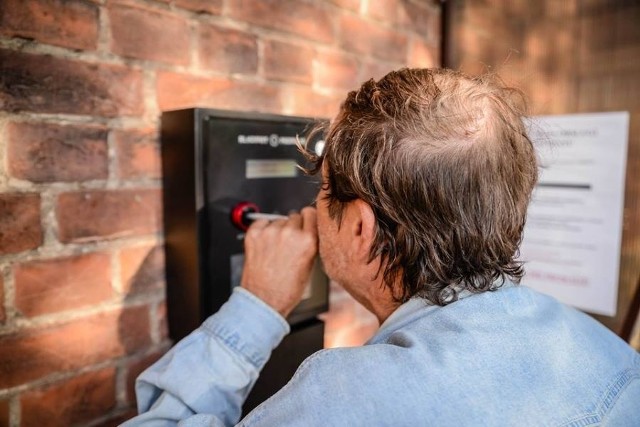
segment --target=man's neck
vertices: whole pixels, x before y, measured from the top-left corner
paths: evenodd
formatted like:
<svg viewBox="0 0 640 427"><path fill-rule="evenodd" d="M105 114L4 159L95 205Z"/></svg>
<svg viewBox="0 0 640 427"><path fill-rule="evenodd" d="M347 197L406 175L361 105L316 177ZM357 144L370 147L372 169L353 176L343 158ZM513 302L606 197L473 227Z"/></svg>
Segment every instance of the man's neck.
<svg viewBox="0 0 640 427"><path fill-rule="evenodd" d="M398 302L393 301L383 305L378 306L374 309L369 309L378 319L380 325L382 325L387 318L402 304Z"/></svg>
<svg viewBox="0 0 640 427"><path fill-rule="evenodd" d="M390 288L380 281L377 283L370 283L367 287L365 292L360 289L355 289L345 286L345 289L348 293L368 310L376 316L380 325L402 304L396 301Z"/></svg>

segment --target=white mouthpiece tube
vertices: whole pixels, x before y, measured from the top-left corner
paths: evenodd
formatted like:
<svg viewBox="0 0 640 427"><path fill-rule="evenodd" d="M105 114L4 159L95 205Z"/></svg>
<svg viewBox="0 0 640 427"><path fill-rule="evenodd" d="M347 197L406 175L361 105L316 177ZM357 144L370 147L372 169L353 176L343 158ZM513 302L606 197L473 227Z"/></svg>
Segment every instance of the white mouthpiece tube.
<svg viewBox="0 0 640 427"><path fill-rule="evenodd" d="M285 215L283 215L270 213L252 212L251 212L246 214L246 218L253 220L265 219L266 220L272 221L280 219L286 219L289 217Z"/></svg>

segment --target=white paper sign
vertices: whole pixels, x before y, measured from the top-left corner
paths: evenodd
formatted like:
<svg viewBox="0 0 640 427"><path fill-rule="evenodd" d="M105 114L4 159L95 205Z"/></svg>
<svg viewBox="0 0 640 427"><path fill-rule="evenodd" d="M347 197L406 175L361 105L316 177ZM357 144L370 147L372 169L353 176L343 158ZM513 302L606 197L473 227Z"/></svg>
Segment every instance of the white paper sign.
<svg viewBox="0 0 640 427"><path fill-rule="evenodd" d="M563 302L589 312L614 316L616 311L624 197L624 187L629 121L628 112L533 117L528 120L529 134L537 149L541 167L539 181L529 208L520 259L525 261L525 276L521 283L553 296Z"/></svg>

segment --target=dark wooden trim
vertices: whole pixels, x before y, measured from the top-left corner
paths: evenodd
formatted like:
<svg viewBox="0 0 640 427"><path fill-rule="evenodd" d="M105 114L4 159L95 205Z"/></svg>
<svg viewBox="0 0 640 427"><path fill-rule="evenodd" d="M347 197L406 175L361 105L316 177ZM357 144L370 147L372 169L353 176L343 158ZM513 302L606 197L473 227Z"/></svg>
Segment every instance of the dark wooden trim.
<svg viewBox="0 0 640 427"><path fill-rule="evenodd" d="M449 52L451 40L450 39L450 14L451 2L446 0L440 0L441 8L441 24L440 57L440 66L443 68L449 68L451 65L449 59Z"/></svg>
<svg viewBox="0 0 640 427"><path fill-rule="evenodd" d="M635 288L635 292L633 296L625 317L622 326L619 336L623 339L628 342L632 339L632 335L635 324L637 321L640 314L640 275L638 281Z"/></svg>

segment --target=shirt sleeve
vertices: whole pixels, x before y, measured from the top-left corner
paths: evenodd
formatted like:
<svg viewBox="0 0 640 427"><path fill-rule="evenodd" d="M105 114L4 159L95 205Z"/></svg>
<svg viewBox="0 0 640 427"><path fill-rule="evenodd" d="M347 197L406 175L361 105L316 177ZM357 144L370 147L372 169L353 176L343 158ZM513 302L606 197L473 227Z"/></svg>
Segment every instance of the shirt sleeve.
<svg viewBox="0 0 640 427"><path fill-rule="evenodd" d="M139 415L122 425L129 427L136 426L224 426L237 424L241 413L241 407L273 350L290 330L288 323L275 311L261 300L243 288L235 288L230 299L223 305L219 311L207 319L199 328L179 342L157 362L142 373L136 381L136 393Z"/></svg>

